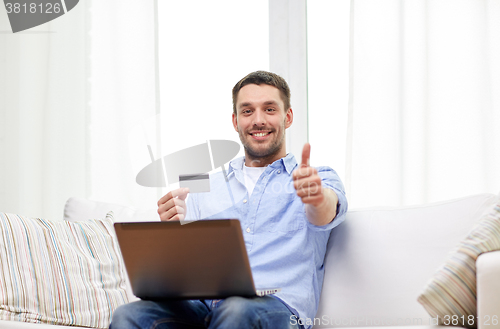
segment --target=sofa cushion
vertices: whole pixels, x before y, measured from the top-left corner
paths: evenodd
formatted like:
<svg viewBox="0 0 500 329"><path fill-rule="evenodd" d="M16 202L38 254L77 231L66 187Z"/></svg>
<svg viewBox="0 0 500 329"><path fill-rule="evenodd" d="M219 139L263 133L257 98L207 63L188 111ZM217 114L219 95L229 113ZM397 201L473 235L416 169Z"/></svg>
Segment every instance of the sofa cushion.
<svg viewBox="0 0 500 329"><path fill-rule="evenodd" d="M491 206L496 199L494 194L482 194L463 198L418 206L413 206L351 210L347 213L346 220L332 231L325 260L325 277L317 317L325 320L315 327L322 328L334 326L413 325L425 325L434 324L434 320L416 300L422 288L440 265L444 262L449 253Z"/></svg>
<svg viewBox="0 0 500 329"><path fill-rule="evenodd" d="M77 222L53 221L10 214L0 213L0 320L7 320L102 328L108 328L114 309L120 305L128 302L125 280L125 270L114 231L112 213L100 220L89 220Z"/></svg>
<svg viewBox="0 0 500 329"><path fill-rule="evenodd" d="M103 218L109 211L113 211L114 215L113 217L115 222L127 222L150 221L159 221L160 219L156 208L146 209L142 210L116 204L89 200L81 198L73 197L67 200L64 210L64 220L69 221L78 221L90 218Z"/></svg>
<svg viewBox="0 0 500 329"><path fill-rule="evenodd" d="M155 221L159 221L160 219L156 208L146 209L137 209L130 207L106 202L96 201L76 197L72 197L67 200L64 209L64 220L72 222L84 220L88 218L103 218L109 211L113 211L113 218L114 222L132 222ZM135 301L139 299L133 294L131 286L127 276L126 284L128 297L130 301Z"/></svg>
<svg viewBox="0 0 500 329"><path fill-rule="evenodd" d="M75 329L75 327L73 326L62 326L49 324L33 323L14 321L6 321L0 320L0 329ZM79 329L84 329L88 327L86 327L76 327Z"/></svg>
<svg viewBox="0 0 500 329"><path fill-rule="evenodd" d="M428 282L418 300L433 318L439 317L439 325L459 325L473 328L477 327L476 270L476 260L480 254L490 251L500 250L500 198L494 205L488 214L483 217L474 227L465 239L461 241L445 262Z"/></svg>

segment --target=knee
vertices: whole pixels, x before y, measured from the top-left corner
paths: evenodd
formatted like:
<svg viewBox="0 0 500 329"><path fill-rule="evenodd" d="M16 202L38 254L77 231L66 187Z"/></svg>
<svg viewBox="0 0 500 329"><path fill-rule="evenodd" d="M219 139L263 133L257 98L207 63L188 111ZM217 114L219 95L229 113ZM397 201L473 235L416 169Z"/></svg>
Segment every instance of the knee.
<svg viewBox="0 0 500 329"><path fill-rule="evenodd" d="M110 325L110 329L121 328L141 328L141 318L145 313L143 309L145 306L143 301L138 301L131 303L122 305L115 309L112 315L112 320Z"/></svg>
<svg viewBox="0 0 500 329"><path fill-rule="evenodd" d="M232 322L237 321L241 323L253 323L258 322L262 312L265 312L265 308L260 307L259 302L254 299L250 299L241 297L234 296L226 299L217 309L218 310L214 313L218 313L220 319L228 320L230 318Z"/></svg>
<svg viewBox="0 0 500 329"><path fill-rule="evenodd" d="M113 313L110 328L134 328L134 324L135 320L139 317L142 301L136 301L136 302L125 304L118 307Z"/></svg>
<svg viewBox="0 0 500 329"><path fill-rule="evenodd" d="M248 317L254 314L258 313L258 309L255 308L254 302L250 299L242 297L235 296L225 299L220 308L220 310L241 318L242 317Z"/></svg>
<svg viewBox="0 0 500 329"><path fill-rule="evenodd" d="M131 304L125 304L118 307L118 308L113 311L111 325L110 323L110 328L118 328L125 327L123 323L129 322L130 312L134 312L134 307L131 306Z"/></svg>
<svg viewBox="0 0 500 329"><path fill-rule="evenodd" d="M221 305L212 312L212 317L210 321L211 328L269 328L275 329L278 328L290 328L290 316L292 313L279 301L271 297L245 298L241 297L231 297L224 300Z"/></svg>

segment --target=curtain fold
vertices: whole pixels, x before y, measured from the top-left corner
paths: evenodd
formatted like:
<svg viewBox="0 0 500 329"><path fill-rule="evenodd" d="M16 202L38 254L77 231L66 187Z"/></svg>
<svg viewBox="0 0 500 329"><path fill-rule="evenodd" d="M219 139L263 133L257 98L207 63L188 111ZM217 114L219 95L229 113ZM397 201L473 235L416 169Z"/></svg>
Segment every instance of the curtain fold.
<svg viewBox="0 0 500 329"><path fill-rule="evenodd" d="M147 146L160 139L159 127L147 123L154 116L158 107L157 80L155 0L138 3L127 0L117 1L80 1L72 11L50 22L26 31L12 34L5 11L0 11L0 128L0 211L24 214L28 216L61 219L65 201L73 196L123 204L138 208L155 208L159 195L157 189L142 187L135 183L135 177L141 168L151 161Z"/></svg>
<svg viewBox="0 0 500 329"><path fill-rule="evenodd" d="M9 22L5 11L0 11L0 100L0 207L3 212L19 213L31 216L62 219L64 202L71 195L85 195L89 187L88 130L88 51L87 26L88 8L85 1L67 14L48 23L24 32L11 33Z"/></svg>
<svg viewBox="0 0 500 329"><path fill-rule="evenodd" d="M155 208L159 197L157 189L139 186L135 180L138 172L151 161L147 145L157 146L160 128L154 121L158 106L157 92L156 25L156 6L154 0L146 1L139 3L129 0L112 1L92 1L91 60L91 123L90 127L91 181L91 190L88 197L97 200L127 205L137 208Z"/></svg>

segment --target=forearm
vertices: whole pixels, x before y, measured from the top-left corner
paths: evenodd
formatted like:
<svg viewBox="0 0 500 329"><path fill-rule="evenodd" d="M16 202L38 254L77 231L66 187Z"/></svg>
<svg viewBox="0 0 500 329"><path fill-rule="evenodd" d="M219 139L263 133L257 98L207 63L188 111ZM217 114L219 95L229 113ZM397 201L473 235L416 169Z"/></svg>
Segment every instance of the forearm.
<svg viewBox="0 0 500 329"><path fill-rule="evenodd" d="M321 203L316 206L309 204L305 204L306 216L311 224L318 226L322 226L327 224L331 222L335 218L337 210L338 198L337 194L331 189L322 187L323 199Z"/></svg>

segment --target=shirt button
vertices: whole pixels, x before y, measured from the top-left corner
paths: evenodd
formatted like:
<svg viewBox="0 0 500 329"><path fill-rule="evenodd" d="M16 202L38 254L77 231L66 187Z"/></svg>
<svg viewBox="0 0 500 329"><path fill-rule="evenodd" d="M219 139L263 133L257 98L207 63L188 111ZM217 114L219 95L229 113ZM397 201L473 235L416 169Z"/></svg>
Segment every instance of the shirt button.
<svg viewBox="0 0 500 329"><path fill-rule="evenodd" d="M244 198L243 203L247 203L247 200L245 199Z"/></svg>
<svg viewBox="0 0 500 329"><path fill-rule="evenodd" d="M251 231L250 228L247 228L246 231L248 233L252 232Z"/></svg>
<svg viewBox="0 0 500 329"><path fill-rule="evenodd" d="M276 172L279 174L282 172L279 170Z"/></svg>

